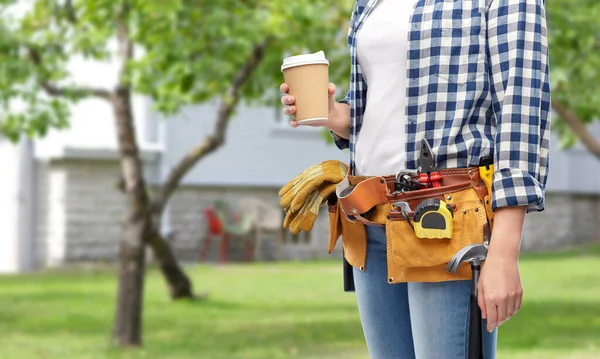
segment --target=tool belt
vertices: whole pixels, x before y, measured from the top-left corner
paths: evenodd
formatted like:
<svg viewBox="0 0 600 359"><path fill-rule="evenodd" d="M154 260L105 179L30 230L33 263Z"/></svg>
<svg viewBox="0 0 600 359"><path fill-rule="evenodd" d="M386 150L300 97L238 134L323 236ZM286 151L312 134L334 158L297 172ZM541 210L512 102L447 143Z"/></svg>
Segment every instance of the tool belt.
<svg viewBox="0 0 600 359"><path fill-rule="evenodd" d="M330 224L329 253L333 250L339 237L343 237L343 247L346 260L355 268L364 271L367 245L365 225L376 226L385 226L387 240L388 280L391 283L417 281L438 281L464 279L470 278L471 274L468 265L460 268L456 275L451 275L445 272L445 267L455 253L467 245L488 242L493 224L493 213L491 209L491 197L477 167L444 169L438 171L440 176L439 187L432 187L407 191L397 191L398 176L347 176L337 185L336 192L328 197L328 205Z"/></svg>

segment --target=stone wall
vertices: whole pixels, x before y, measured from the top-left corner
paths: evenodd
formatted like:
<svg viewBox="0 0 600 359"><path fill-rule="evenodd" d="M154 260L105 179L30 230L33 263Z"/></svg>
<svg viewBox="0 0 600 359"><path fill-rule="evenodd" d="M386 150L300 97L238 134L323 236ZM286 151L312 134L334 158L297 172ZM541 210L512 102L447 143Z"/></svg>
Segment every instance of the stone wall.
<svg viewBox="0 0 600 359"><path fill-rule="evenodd" d="M70 262L93 261L104 261L111 262L117 259L119 237L125 209L124 196L114 187L120 171L118 162L109 160L67 160L40 163L38 167L38 185L37 250L38 266L52 266ZM202 210L218 199L225 199L234 209L239 201L247 198L263 200L278 209L278 188L247 188L189 187L183 186L176 191L168 205L169 238L177 257L184 261L198 261L206 240L207 226ZM291 243L291 233L283 229L261 233L262 243L258 256L263 260L308 259L327 258L328 218L324 208L315 226L310 242L306 243L302 234L298 243ZM231 238L228 244L227 261L245 261L245 242L251 238ZM205 259L212 262L219 260L218 241L215 237ZM288 239L280 246L282 238ZM335 253L340 254L341 245Z"/></svg>
<svg viewBox="0 0 600 359"><path fill-rule="evenodd" d="M117 161L105 161L67 160L40 164L38 171L38 204L39 208L38 221L38 262L42 265L56 265L63 262L80 261L111 261L117 258L119 237L123 221L125 202L123 195L115 187L120 171Z"/></svg>
<svg viewBox="0 0 600 359"><path fill-rule="evenodd" d="M37 258L39 266L58 265L67 262L94 261L113 261L117 259L119 237L124 214L124 196L114 188L119 172L118 162L110 160L65 160L39 164L38 172ZM600 241L600 199L596 196L589 196L548 193L546 211L527 215L522 248L529 251L561 248L582 243ZM202 210L218 199L225 199L231 206L238 207L241 200L250 198L259 199L278 207L278 188L243 188L197 187L183 186L175 193L169 204L168 218L171 244L178 258L185 261L198 261L206 236L207 229ZM328 223L327 212L324 207L307 243L301 235L298 243L291 243L289 232L281 229L263 235L264 240L259 251L259 257L263 260L296 260L338 258L341 254L341 243L337 245L334 255L327 254ZM229 241L228 261L244 261L244 248L242 240L234 238ZM219 257L218 246L215 241L207 254L207 261L217 261ZM281 245L284 236L288 241Z"/></svg>
<svg viewBox="0 0 600 359"><path fill-rule="evenodd" d="M588 195L572 195L557 193L546 194L546 201L545 210L539 213L531 213L526 216L526 220L522 243L522 250L527 251L537 251L558 249L585 243L600 242L600 196Z"/></svg>

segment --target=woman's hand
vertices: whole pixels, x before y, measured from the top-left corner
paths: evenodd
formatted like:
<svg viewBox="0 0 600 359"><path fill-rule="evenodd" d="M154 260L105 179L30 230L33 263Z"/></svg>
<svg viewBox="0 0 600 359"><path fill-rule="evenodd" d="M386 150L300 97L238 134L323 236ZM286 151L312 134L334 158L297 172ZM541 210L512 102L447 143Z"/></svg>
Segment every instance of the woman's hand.
<svg viewBox="0 0 600 359"><path fill-rule="evenodd" d="M494 227L486 261L483 265L478 283L478 303L482 311L483 318L487 320L487 328L489 332L503 324L515 314L521 307L523 292L518 263L519 252L526 207L507 207L497 209L495 213Z"/></svg>
<svg viewBox="0 0 600 359"><path fill-rule="evenodd" d="M322 122L306 124L306 126L311 126L315 127L320 126L327 128L343 138L348 139L349 135L350 117L350 113L349 106L345 104L336 103L335 98L335 94L336 88L334 84L330 83L328 87L329 109L328 120ZM285 82L280 87L280 91L284 94L281 98L281 103L285 106L282 112L286 115L294 116L296 112L295 99L292 95L288 95L289 87ZM295 128L300 125L293 118L290 125Z"/></svg>
<svg viewBox="0 0 600 359"><path fill-rule="evenodd" d="M503 324L515 314L521 307L523 292L518 265L518 258L505 257L498 255L489 254L482 269L480 278L478 282L478 300L482 313L483 318L487 320L487 330L490 332L495 328Z"/></svg>

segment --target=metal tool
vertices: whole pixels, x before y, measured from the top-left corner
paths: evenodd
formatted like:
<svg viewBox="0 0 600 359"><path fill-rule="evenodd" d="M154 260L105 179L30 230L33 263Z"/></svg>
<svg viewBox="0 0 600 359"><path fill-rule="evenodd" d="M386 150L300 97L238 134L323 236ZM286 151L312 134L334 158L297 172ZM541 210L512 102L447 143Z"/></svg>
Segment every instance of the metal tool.
<svg viewBox="0 0 600 359"><path fill-rule="evenodd" d="M393 196L399 193L403 193L408 191L412 191L421 189L425 187L418 179L418 174L416 170L402 170L397 173L395 177L395 186Z"/></svg>
<svg viewBox="0 0 600 359"><path fill-rule="evenodd" d="M398 208L400 212L404 218L414 231L414 227L409 217L408 213L413 211L412 210L409 203L405 201L399 201L393 203L392 206Z"/></svg>
<svg viewBox="0 0 600 359"><path fill-rule="evenodd" d="M482 262L486 259L488 248L485 244L475 244L464 247L453 256L446 269L450 273L455 274L462 263L469 262L472 270L472 277L470 299L470 315L469 332L468 355L468 359L483 359L482 316L481 310L478 304L477 295L477 284L479 277Z"/></svg>
<svg viewBox="0 0 600 359"><path fill-rule="evenodd" d="M451 206L442 200L435 198L431 198L422 201L415 209L414 218L414 227L415 235L419 238L429 238L433 239L438 238L451 238L453 230L453 211Z"/></svg>
<svg viewBox="0 0 600 359"><path fill-rule="evenodd" d="M422 139L421 146L420 155L417 162L419 175L419 181L427 185L427 187L441 187L441 181L442 177L437 170L437 166L435 162L433 153L429 144L426 139Z"/></svg>

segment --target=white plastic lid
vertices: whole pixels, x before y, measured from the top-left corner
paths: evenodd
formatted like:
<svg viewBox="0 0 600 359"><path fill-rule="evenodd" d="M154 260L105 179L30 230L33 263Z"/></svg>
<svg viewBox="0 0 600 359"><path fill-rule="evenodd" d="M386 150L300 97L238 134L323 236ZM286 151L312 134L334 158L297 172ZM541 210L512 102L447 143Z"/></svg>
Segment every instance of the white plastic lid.
<svg viewBox="0 0 600 359"><path fill-rule="evenodd" d="M329 63L325 56L324 51L320 51L312 54L306 54L294 56L289 57L284 59L282 64L281 71L287 68L304 65L313 64L324 64L329 65Z"/></svg>

